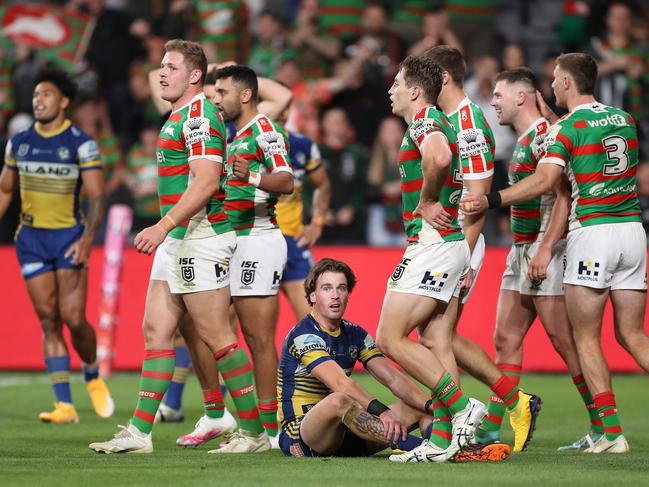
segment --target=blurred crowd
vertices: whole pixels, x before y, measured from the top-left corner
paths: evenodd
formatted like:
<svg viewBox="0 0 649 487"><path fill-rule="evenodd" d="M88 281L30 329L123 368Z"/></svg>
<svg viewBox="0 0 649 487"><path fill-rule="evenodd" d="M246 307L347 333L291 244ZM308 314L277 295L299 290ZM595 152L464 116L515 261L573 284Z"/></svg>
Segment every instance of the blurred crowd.
<svg viewBox="0 0 649 487"><path fill-rule="evenodd" d="M158 219L155 146L162 120L152 101L148 73L159 66L165 41L174 37L201 41L210 63L233 61L251 66L259 75L280 81L294 92L287 127L317 140L332 183L331 208L321 243L393 246L405 243L401 218L399 177L397 159L405 124L391 114L387 92L401 60L409 54L419 54L434 46L447 43L463 51L469 67L465 88L469 97L484 110L496 138L495 189L507 186L507 166L516 138L511 128L499 126L490 102L496 74L501 70L527 64L537 73L544 98L552 105L552 74L555 58L560 52L581 51L594 55L599 61L600 76L596 96L603 103L624 108L636 118L640 131L641 163L637 175L645 228L649 230L649 9L646 1L558 0L384 0L69 0L48 3L48 8L62 10L70 20L77 11L86 21L68 67L81 89L70 118L98 142L105 167L109 204L124 203L134 207L136 230ZM0 43L0 138L3 146L7 137L30 124L33 80L39 68L53 59L31 44L4 39ZM510 245L508 213L490 215L484 231L488 245ZM18 219L19 203L15 197L10 211L0 224L0 242L10 242ZM4 0L3 6L25 5L25 1ZM312 195L305 190L307 208Z"/></svg>

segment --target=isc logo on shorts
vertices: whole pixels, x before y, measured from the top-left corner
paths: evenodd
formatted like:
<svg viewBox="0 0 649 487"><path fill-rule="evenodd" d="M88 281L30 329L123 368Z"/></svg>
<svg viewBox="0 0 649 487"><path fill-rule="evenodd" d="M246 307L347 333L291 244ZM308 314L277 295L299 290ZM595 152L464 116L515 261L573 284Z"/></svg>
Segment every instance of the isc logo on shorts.
<svg viewBox="0 0 649 487"><path fill-rule="evenodd" d="M248 287L252 285L255 279L256 270L258 266L258 261L243 261L241 265L242 270L241 275L241 281L242 285Z"/></svg>
<svg viewBox="0 0 649 487"><path fill-rule="evenodd" d="M193 281L195 277L194 266L194 257L181 257L178 262L180 266L181 276L185 283L189 284Z"/></svg>
<svg viewBox="0 0 649 487"><path fill-rule="evenodd" d="M392 282L393 281L398 281L403 275L406 269L406 268L412 259L408 258L404 258L400 263L395 269L391 277Z"/></svg>

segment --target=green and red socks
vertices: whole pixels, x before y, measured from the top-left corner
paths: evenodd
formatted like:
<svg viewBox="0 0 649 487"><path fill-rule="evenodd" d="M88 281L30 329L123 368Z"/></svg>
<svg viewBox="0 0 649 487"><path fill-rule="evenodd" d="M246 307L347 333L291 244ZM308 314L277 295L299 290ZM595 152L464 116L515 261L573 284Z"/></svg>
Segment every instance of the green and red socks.
<svg viewBox="0 0 649 487"><path fill-rule="evenodd" d="M497 365L498 369L502 371L503 375L490 389L494 392L489 397L489 402L487 408L487 413L479 429L483 431L492 432L499 432L506 410L516 405L518 398L518 386L520 379L522 369L520 365L514 364L502 363ZM505 402L506 397L509 405Z"/></svg>
<svg viewBox="0 0 649 487"><path fill-rule="evenodd" d="M452 432L451 413L435 395L432 395L432 409L433 421L424 434L433 444L442 449L447 449L450 445L452 437Z"/></svg>
<svg viewBox="0 0 649 487"><path fill-rule="evenodd" d="M259 399L259 407L260 419L269 436L276 436L278 433L278 422L277 415L278 403L276 397L271 399Z"/></svg>
<svg viewBox="0 0 649 487"><path fill-rule="evenodd" d="M205 415L210 418L216 419L224 417L224 401L223 396L221 392L220 387L215 388L217 389L203 391Z"/></svg>
<svg viewBox="0 0 649 487"><path fill-rule="evenodd" d="M577 388L587 409L589 415L591 426L591 430L595 433L600 434L604 434L604 427L600 418L598 410L594 402L586 383L585 379L583 375L573 376L573 382Z"/></svg>
<svg viewBox="0 0 649 487"><path fill-rule="evenodd" d="M70 355L65 355L63 356L55 356L45 357L45 362L47 371L52 384L53 391L57 402L72 404L70 382Z"/></svg>
<svg viewBox="0 0 649 487"><path fill-rule="evenodd" d="M241 429L258 435L265 431L260 419L254 392L252 367L248 356L237 342L217 351L214 355L219 369L237 410L239 418L239 425Z"/></svg>
<svg viewBox="0 0 649 487"><path fill-rule="evenodd" d="M145 350L145 355L143 363L138 396L139 396L135 412L130 423L143 433L149 434L152 429L156 413L164 395L172 378L175 362L175 353L173 349L168 350Z"/></svg>
<svg viewBox="0 0 649 487"><path fill-rule="evenodd" d="M614 393L607 391L593 396L593 400L603 425L604 433L607 440L612 441L622 435L622 429L620 425Z"/></svg>
<svg viewBox="0 0 649 487"><path fill-rule="evenodd" d="M446 370L433 390L433 392L446 409L447 408L451 415L454 415L466 408L469 402L469 397L464 394L460 388L454 381L449 373Z"/></svg>

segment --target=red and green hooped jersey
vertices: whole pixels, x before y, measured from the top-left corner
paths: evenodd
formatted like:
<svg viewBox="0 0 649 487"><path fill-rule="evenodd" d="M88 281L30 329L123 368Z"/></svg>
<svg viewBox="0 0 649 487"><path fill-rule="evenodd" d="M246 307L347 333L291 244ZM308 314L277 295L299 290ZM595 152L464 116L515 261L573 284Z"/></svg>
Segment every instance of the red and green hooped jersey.
<svg viewBox="0 0 649 487"><path fill-rule="evenodd" d="M495 141L492 131L481 109L467 98L464 98L455 111L448 115L456 131L458 144L458 153L464 179L484 179L493 175L494 167Z"/></svg>
<svg viewBox="0 0 649 487"><path fill-rule="evenodd" d="M156 155L158 164L158 187L161 217L165 215L180 199L192 180L189 163L202 158L222 165L225 141L225 126L221 115L217 108L201 93L180 109L173 111L162 127L157 143ZM222 234L233 230L224 211L225 193L221 187L208 201L204 207L187 221L181 223L169 233L170 237L178 239L201 238L217 234Z"/></svg>
<svg viewBox="0 0 649 487"><path fill-rule="evenodd" d="M460 240L464 238L457 221L458 211L462 188L462 180L457 153L457 138L453 127L449 119L441 112L433 107L425 107L417 113L410 124L404 136L399 153L399 170L401 177L401 183L404 226L409 244L420 241L420 234L423 225L427 225L421 217L414 217L413 213L419 203L423 179L421 146L427 138L436 134L441 134L445 136L453 154L452 161L447 178L441 191L438 199L452 218L452 228L448 230L440 230L434 229L434 237L431 243Z"/></svg>
<svg viewBox="0 0 649 487"><path fill-rule="evenodd" d="M640 210L636 182L636 172L638 161L638 144L637 129L633 118L623 110L595 102L578 106L552 126L546 138L547 151L540 163L552 163L564 166L572 188L572 203L569 230L592 225L628 222L641 222Z"/></svg>
<svg viewBox="0 0 649 487"><path fill-rule="evenodd" d="M246 26L248 19L247 9L244 0L194 0L195 20L199 29L198 33L199 41L214 47L219 62L230 61L241 61L242 52L242 43L239 39L243 36L240 30L242 25Z"/></svg>
<svg viewBox="0 0 649 487"><path fill-rule="evenodd" d="M546 231L555 197L554 193L550 192L527 201L511 206L511 229L514 245L525 244L534 242L540 233ZM536 171L538 161L544 151L545 141L550 125L546 119L540 118L532 123L522 136L518 138L508 170L509 184L512 185L526 178Z"/></svg>
<svg viewBox="0 0 649 487"><path fill-rule="evenodd" d="M225 207L228 217L238 236L253 235L278 228L275 211L275 206L278 200L278 195L266 192L235 177L232 172L232 162L236 154L250 161L249 167L250 171L261 173L288 172L292 174L292 170L288 160L288 139L286 134L278 125L263 114L257 114L247 125L240 129L228 147L228 159L226 169L228 173Z"/></svg>

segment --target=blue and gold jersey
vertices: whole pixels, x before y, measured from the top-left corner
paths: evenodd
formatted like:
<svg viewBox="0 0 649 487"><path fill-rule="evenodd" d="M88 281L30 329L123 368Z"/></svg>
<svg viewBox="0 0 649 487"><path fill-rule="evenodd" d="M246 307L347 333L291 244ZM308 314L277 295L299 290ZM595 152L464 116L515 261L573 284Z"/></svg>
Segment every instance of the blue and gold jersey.
<svg viewBox="0 0 649 487"><path fill-rule="evenodd" d="M283 431L293 439L299 438L299 428L301 420L307 411L332 392L310 373L318 365L329 360L334 360L344 371L346 375L350 375L358 360L365 366L373 358L382 356L370 334L361 327L345 320L335 334L329 333L322 328L310 313L290 331L284 342L281 353L278 372L278 415Z"/></svg>
<svg viewBox="0 0 649 487"><path fill-rule="evenodd" d="M81 187L81 171L102 169L97 143L67 119L60 128L51 132L44 132L36 123L26 130L15 134L7 144L5 152L5 164L9 170L18 170L21 199L21 224L35 228L54 229L70 228L81 222L82 216L79 199L79 194Z"/></svg>
<svg viewBox="0 0 649 487"><path fill-rule="evenodd" d="M276 206L276 217L281 231L283 235L295 237L303 230L303 201L302 197L304 180L305 176L321 167L321 156L317 145L310 139L300 134L289 133L289 157L294 177L294 191L290 194L281 196Z"/></svg>

